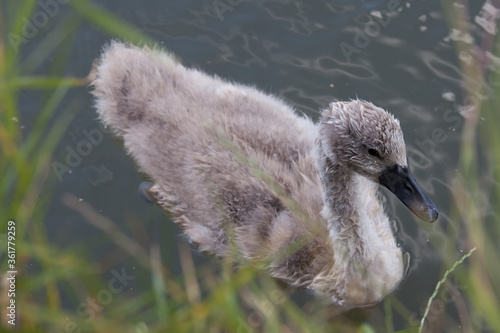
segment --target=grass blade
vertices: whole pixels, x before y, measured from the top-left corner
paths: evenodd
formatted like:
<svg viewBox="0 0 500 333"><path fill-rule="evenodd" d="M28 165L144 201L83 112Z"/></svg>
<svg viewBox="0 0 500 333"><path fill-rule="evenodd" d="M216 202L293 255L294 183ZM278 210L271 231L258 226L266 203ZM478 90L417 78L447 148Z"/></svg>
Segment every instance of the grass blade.
<svg viewBox="0 0 500 333"><path fill-rule="evenodd" d="M459 265L466 259L472 255L473 253L477 248L478 247L475 247L472 249L459 260L455 262L453 266L445 272L445 273L442 279L437 284L435 289L428 302L426 309L422 318L418 332L421 333L423 329L425 321L428 315L433 301L437 295L441 286L443 285L447 278L456 268Z"/></svg>
<svg viewBox="0 0 500 333"><path fill-rule="evenodd" d="M121 20L113 14L106 11L86 0L81 0L77 1L72 1L71 4L76 11L90 22L94 24L103 31L115 37L117 37L136 44L143 44L154 45L156 42L146 35L142 33L136 28Z"/></svg>

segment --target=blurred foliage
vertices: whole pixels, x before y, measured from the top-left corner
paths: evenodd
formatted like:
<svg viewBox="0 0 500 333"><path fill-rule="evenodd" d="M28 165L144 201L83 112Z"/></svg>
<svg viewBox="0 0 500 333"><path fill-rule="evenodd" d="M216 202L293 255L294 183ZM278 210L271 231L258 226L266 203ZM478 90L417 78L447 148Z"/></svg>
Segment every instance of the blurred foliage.
<svg viewBox="0 0 500 333"><path fill-rule="evenodd" d="M234 270L232 263L211 264L195 267L190 249L180 244L179 253L183 274L173 277L160 254L159 245L153 244L147 249L113 222L73 195L67 193L62 202L83 216L87 222L100 230L105 240L129 254L149 275L142 283L149 287L134 294L124 293L110 294L110 281L103 278L101 266L88 258L87 250L78 247L60 248L48 241L44 216L57 180L51 171L51 163L58 144L71 121L83 108L81 101L67 94L76 87L83 87L90 82L87 77L66 77L64 64L68 61L73 39L82 22L88 22L111 37L148 45L155 43L140 31L87 0L71 0L58 29L61 33L48 35L26 54L23 30L27 17L31 17L37 7L37 0L2 2L0 22L0 225L5 226L10 219L16 222L16 260L19 273L16 280L17 328L19 332L240 332L264 331L269 332L393 332L394 318L398 317L407 323L407 332L416 332L421 318L415 318L396 297L390 296L375 310L354 311L339 317L320 300L299 305L292 298L294 293L249 266ZM458 250L458 240L465 235L469 249L477 246L477 251L452 273L465 287L459 292L450 285L443 285L450 295L449 302L430 301L423 327L424 332L459 332L500 331L500 286L499 225L500 135L496 127L500 122L500 102L498 69L490 72L479 59L475 46L456 40L456 48L463 75L463 98L471 110L462 129L463 137L458 172L447 180L454 187L451 219L456 225L447 229L449 240L457 239L441 248L442 275L463 256ZM29 132L23 131L20 101L23 91L40 91L40 109ZM470 26L467 6L457 6L451 1L442 0L442 5L449 27L466 34ZM0 272L7 271L6 226L0 229ZM56 59L46 75L32 74L49 54ZM3 284L0 299L2 315L0 329L11 329L5 320L6 290ZM82 309L81 302L104 301L105 294L114 300L105 306L88 303ZM482 170L491 170L496 182L486 182L481 175ZM493 54L500 55L500 42L498 37L491 42ZM28 264L38 267L35 274L23 274ZM70 99L65 104L64 113L59 111L63 99ZM478 94L478 87L486 87L487 94Z"/></svg>

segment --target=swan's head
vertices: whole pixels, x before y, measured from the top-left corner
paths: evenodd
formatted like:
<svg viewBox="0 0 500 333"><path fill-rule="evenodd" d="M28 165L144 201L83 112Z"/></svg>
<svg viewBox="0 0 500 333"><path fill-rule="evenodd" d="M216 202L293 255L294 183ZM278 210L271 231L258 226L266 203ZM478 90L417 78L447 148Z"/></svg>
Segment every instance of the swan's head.
<svg viewBox="0 0 500 333"><path fill-rule="evenodd" d="M415 214L424 220L432 222L437 219L438 212L435 206L425 193L421 190L410 172L407 160L405 144L399 121L386 111L366 101L360 100L354 100L346 102L334 102L330 104L329 108L323 111L320 126L320 134L321 146L325 156L333 162L342 166L386 187L392 192Z"/></svg>

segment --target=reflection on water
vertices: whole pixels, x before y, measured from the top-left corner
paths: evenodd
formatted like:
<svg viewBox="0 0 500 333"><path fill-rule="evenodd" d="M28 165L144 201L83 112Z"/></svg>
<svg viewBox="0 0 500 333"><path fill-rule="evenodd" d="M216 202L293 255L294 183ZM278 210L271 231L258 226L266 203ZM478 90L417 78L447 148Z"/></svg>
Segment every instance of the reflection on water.
<svg viewBox="0 0 500 333"><path fill-rule="evenodd" d="M357 98L369 100L393 113L400 119L408 147L408 154L415 177L437 205L441 213L439 220L431 226L417 222L392 194L386 192L388 211L397 220L399 244L412 255L409 276L396 294L412 312L420 312L419 306L434 287L441 262L428 239L435 239L434 246L447 241L445 229L454 225L448 218L451 187L448 183L458 159L458 145L467 105L462 105L463 90L459 65L453 44L457 40L473 43L476 37L497 33L487 17L495 15L493 6L472 3L469 9L475 19L475 25L470 35L463 35L456 31L449 33L439 3L433 2L387 0L366 2L338 1L331 3L320 1L218 1L210 2L188 1L168 2L95 1L136 26L181 57L184 63L229 79L258 87L264 91L278 95L301 112L316 120L320 109L326 107L330 101ZM163 214L137 196L137 189L142 180L133 163L126 155L120 143L106 133L103 143L96 146L58 185L48 217L51 237L63 247L82 238L99 237L74 214L61 206L58 198L62 192L76 193L105 215L117 221L130 214L140 217L147 229L156 230L158 221L165 222ZM87 73L108 38L89 25L85 25L78 31L74 51L67 68L72 73ZM64 159L66 145L75 146L83 139L77 134L96 127L96 117L89 94L83 89L74 93L80 94L87 110L77 116L64 139L58 158ZM175 244L180 230L170 223L163 223L160 237L163 244ZM34 113L36 106L27 98L22 101L27 114ZM98 258L109 246L101 243L94 254ZM176 246L172 246L164 257L175 258ZM498 64L498 59L487 53L485 57ZM59 15L52 18L54 24L64 16ZM173 263L172 270L179 270L179 263ZM46 36L41 33L32 42ZM208 259L195 257L200 262Z"/></svg>

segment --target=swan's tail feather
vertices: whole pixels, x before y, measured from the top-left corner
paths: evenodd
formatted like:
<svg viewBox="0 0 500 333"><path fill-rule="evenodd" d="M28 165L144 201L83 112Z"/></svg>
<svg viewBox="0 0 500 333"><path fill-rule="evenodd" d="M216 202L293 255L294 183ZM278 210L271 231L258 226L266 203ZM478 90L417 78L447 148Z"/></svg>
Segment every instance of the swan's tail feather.
<svg viewBox="0 0 500 333"><path fill-rule="evenodd" d="M169 70L173 70L178 62L174 56L145 47L144 49L114 41L105 48L102 56L95 64L93 85L96 89L92 92L96 97L96 107L103 122L118 132L123 132L139 122L156 119L155 111L148 107L148 97L158 94L171 80L168 75Z"/></svg>

